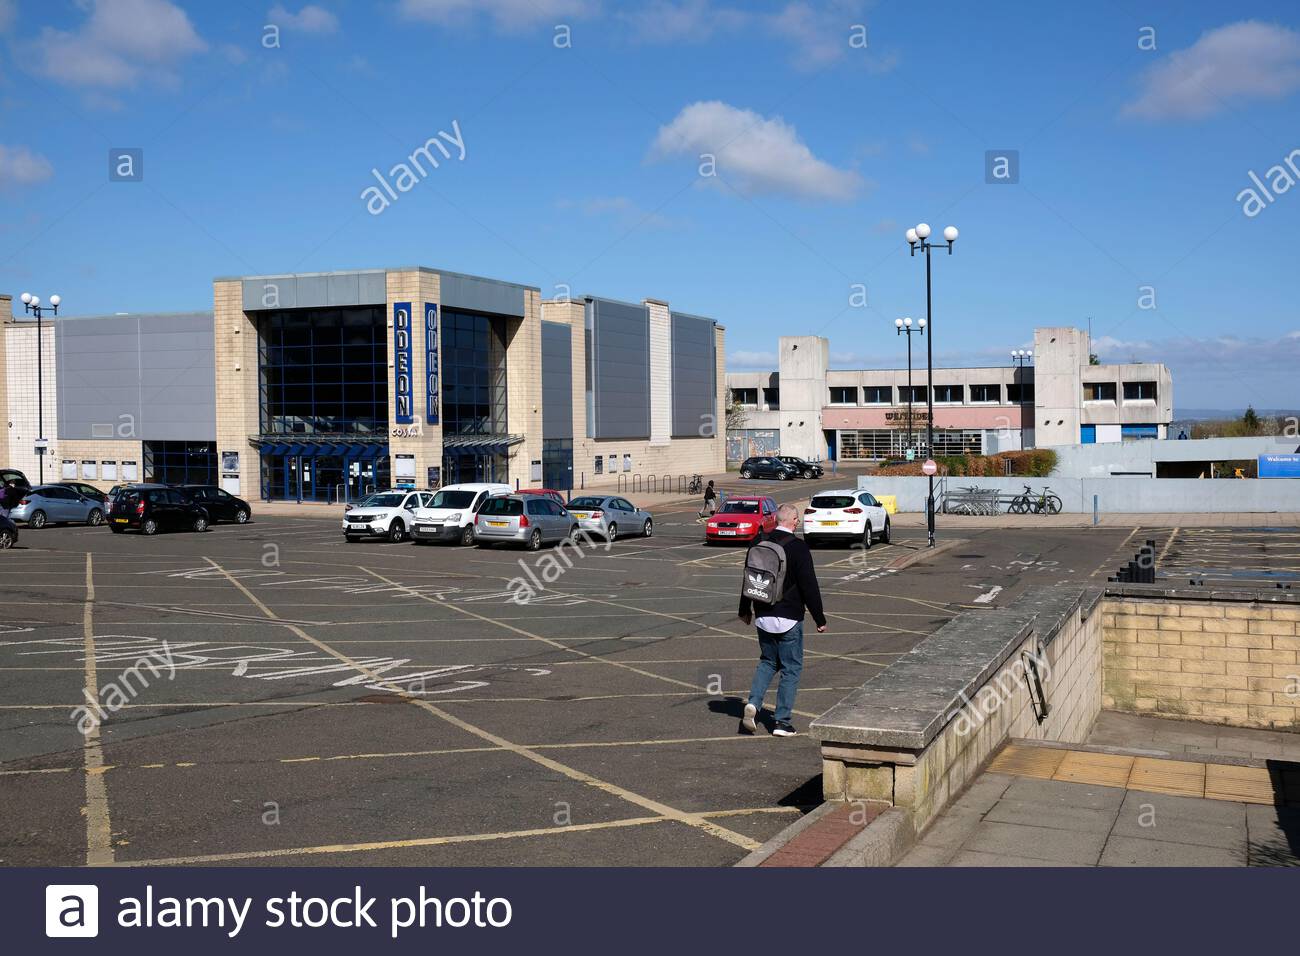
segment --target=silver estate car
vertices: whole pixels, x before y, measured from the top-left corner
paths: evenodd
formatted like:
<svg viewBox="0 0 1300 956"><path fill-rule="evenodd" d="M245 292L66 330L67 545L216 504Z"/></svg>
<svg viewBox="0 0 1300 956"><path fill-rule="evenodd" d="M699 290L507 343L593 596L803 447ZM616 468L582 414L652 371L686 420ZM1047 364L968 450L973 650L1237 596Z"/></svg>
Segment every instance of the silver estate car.
<svg viewBox="0 0 1300 956"><path fill-rule="evenodd" d="M539 550L544 543L562 541L577 533L578 524L564 507L547 496L528 494L510 494L491 497L481 506L475 521L474 540L480 546L485 547L500 543L521 545L530 550Z"/></svg>
<svg viewBox="0 0 1300 956"><path fill-rule="evenodd" d="M19 503L10 511L10 518L16 522L24 522L33 529L40 529L48 524L73 523L97 526L104 524L105 516L102 503L95 499L87 498L71 488L59 485L38 485L25 493Z"/></svg>
<svg viewBox="0 0 1300 956"><path fill-rule="evenodd" d="M611 541L622 535L641 535L648 538L653 535L653 518L651 514L638 508L622 497L590 495L572 499L567 506L569 512L577 521L582 530L604 537Z"/></svg>

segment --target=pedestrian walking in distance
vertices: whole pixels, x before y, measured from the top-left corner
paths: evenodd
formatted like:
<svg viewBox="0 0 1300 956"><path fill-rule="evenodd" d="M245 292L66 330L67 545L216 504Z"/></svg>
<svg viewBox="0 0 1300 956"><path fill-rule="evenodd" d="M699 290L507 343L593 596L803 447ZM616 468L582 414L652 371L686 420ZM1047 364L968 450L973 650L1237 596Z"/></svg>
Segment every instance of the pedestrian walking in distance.
<svg viewBox="0 0 1300 956"><path fill-rule="evenodd" d="M699 514L702 517L716 513L717 509L717 493L714 486L714 482L711 479L707 484L703 494L703 506Z"/></svg>
<svg viewBox="0 0 1300 956"><path fill-rule="evenodd" d="M793 710L803 664L803 626L805 613L811 614L819 634L826 631L826 623L821 596L810 549L794 532L800 511L793 504L782 504L777 511L777 527L766 539L756 542L746 556L738 614L745 624L755 623L760 646L760 656L739 728L746 733L754 733L766 693L774 677L779 674L773 735L785 737L795 736L797 732L792 723Z"/></svg>

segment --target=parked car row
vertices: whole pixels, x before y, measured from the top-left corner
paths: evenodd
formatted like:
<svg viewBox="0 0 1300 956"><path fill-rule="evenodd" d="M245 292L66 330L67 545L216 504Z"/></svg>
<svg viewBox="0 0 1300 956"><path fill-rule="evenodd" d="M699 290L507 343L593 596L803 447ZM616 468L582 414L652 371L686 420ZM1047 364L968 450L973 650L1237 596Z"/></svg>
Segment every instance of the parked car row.
<svg viewBox="0 0 1300 956"><path fill-rule="evenodd" d="M804 540L811 545L834 542L859 545L869 549L874 542L890 543L892 531L888 512L872 494L849 489L823 492L813 496L803 513L802 528ZM706 519L705 543L752 542L775 529L777 503L771 496L731 496L726 499L720 509Z"/></svg>
<svg viewBox="0 0 1300 956"><path fill-rule="evenodd" d="M584 495L567 502L559 491L541 488L516 491L508 485L495 483L463 483L432 490L392 490L373 494L346 508L340 529L348 543L374 537L397 543L409 538L418 544L437 543L487 546L512 543L535 551L544 544L568 539L584 531L612 541L624 535L653 536L653 516L618 495Z"/></svg>
<svg viewBox="0 0 1300 956"><path fill-rule="evenodd" d="M740 477L748 479L764 479L788 480L800 478L807 479L822 478L825 471L820 464L809 462L794 456L753 456L744 460L740 467Z"/></svg>
<svg viewBox="0 0 1300 956"><path fill-rule="evenodd" d="M133 529L149 536L164 530L205 531L210 524L223 521L242 524L251 520L252 510L248 503L215 486L196 484L172 485L156 483L134 483L117 485L105 492L88 483L73 481L45 483L32 486L23 473L13 469L0 469L0 484L12 482L23 491L21 497L9 513L9 527L0 538L0 549L11 547L17 538L17 524L21 523L34 530L57 524L83 524L93 527L107 524L114 534Z"/></svg>

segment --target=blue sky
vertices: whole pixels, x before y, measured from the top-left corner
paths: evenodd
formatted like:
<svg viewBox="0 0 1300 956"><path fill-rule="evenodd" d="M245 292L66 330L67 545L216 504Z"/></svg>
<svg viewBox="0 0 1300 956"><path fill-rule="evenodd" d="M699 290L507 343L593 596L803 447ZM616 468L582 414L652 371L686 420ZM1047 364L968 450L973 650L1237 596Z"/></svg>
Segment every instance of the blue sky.
<svg viewBox="0 0 1300 956"><path fill-rule="evenodd" d="M661 299L727 325L730 368L768 368L779 334L827 334L838 367L895 366L903 353L892 320L924 312L924 266L908 256L902 231L919 221L961 228L955 253L935 261L935 350L946 364L1004 364L1009 349L1029 345L1035 325L1091 325L1104 361L1163 360L1173 368L1178 407L1295 406L1300 349L1294 238L1300 207L1285 160L1300 165L1300 15L1293 3L1103 2L1081 5L930 3L533 0L341 0L203 3L162 0L0 0L0 291L61 292L68 315L210 309L213 276L420 264L534 284L548 297L564 292ZM362 192L441 131L447 148L375 216ZM143 149L143 182L108 182L108 150ZM1019 151L1019 183L986 183L986 152ZM1249 199L1253 170L1270 195ZM713 176L700 176L702 153L714 154Z"/></svg>

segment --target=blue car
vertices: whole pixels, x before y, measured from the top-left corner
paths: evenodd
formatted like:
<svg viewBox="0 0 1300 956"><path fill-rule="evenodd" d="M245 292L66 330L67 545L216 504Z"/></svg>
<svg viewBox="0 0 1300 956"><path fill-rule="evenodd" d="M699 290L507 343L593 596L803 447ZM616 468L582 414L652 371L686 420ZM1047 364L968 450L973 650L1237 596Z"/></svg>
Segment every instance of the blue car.
<svg viewBox="0 0 1300 956"><path fill-rule="evenodd" d="M59 485L48 484L37 486L26 492L18 505L11 510L10 517L14 522L25 522L29 528L40 529L50 524L65 523L74 523L98 526L104 523L105 518L102 502L89 498L70 488Z"/></svg>

